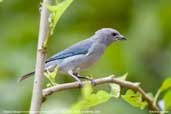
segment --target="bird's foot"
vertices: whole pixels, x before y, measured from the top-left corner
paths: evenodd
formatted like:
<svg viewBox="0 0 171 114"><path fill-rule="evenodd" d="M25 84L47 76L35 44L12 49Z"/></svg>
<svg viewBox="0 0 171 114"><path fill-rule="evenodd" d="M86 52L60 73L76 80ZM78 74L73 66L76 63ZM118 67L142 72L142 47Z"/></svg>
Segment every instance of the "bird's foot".
<svg viewBox="0 0 171 114"><path fill-rule="evenodd" d="M94 81L93 79L89 77L77 76L79 78L85 79L91 81L91 83L93 86L97 86L96 85L95 79Z"/></svg>
<svg viewBox="0 0 171 114"><path fill-rule="evenodd" d="M90 77L85 77L86 79L90 81L93 86L96 86L96 84L95 80Z"/></svg>
<svg viewBox="0 0 171 114"><path fill-rule="evenodd" d="M80 81L78 81L79 87L80 88L84 87L83 86L83 83Z"/></svg>
<svg viewBox="0 0 171 114"><path fill-rule="evenodd" d="M96 84L95 80L91 79L90 80L92 85L95 86L96 86Z"/></svg>
<svg viewBox="0 0 171 114"><path fill-rule="evenodd" d="M83 84L77 75L78 74L75 74L71 69L70 71L69 69L68 74L76 80L79 84L80 89L82 86L83 88Z"/></svg>

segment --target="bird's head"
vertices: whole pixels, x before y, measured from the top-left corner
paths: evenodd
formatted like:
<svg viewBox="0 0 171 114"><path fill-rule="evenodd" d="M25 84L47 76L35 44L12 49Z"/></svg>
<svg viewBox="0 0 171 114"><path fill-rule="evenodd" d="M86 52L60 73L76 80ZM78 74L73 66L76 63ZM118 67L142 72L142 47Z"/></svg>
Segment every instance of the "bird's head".
<svg viewBox="0 0 171 114"><path fill-rule="evenodd" d="M98 40L103 43L107 45L108 45L114 42L114 41L125 40L127 39L116 30L111 28L103 28L101 29L96 31L95 34L95 39Z"/></svg>

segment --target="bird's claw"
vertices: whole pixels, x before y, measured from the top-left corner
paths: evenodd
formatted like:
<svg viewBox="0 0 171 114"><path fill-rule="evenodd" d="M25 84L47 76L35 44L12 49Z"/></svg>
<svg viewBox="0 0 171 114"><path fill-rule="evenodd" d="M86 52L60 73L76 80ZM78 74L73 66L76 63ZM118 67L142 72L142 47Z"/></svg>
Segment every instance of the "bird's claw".
<svg viewBox="0 0 171 114"><path fill-rule="evenodd" d="M80 81L78 81L79 87L80 88L84 87L83 86L83 83Z"/></svg>
<svg viewBox="0 0 171 114"><path fill-rule="evenodd" d="M92 85L95 86L96 86L96 84L95 80L91 79L90 80Z"/></svg>

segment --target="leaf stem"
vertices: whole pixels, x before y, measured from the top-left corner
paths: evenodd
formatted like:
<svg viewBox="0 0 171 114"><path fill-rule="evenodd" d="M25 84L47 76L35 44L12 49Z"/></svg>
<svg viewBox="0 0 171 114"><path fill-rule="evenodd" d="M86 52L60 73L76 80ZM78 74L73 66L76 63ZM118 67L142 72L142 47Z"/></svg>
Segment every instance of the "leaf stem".
<svg viewBox="0 0 171 114"><path fill-rule="evenodd" d="M154 100L154 105L157 105L157 101L159 96L161 92L160 89L159 89L155 95Z"/></svg>

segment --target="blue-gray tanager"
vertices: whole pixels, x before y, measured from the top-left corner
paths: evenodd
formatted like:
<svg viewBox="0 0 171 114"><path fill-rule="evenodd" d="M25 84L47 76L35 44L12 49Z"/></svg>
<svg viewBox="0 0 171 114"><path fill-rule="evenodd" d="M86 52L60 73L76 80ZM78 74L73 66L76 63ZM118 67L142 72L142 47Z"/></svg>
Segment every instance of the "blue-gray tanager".
<svg viewBox="0 0 171 114"><path fill-rule="evenodd" d="M59 73L65 73L72 77L80 83L80 87L82 84L79 78L81 78L88 79L88 78L80 76L79 74L80 72L81 71L87 68L96 62L101 56L104 52L107 47L114 42L120 40L126 40L126 38L120 34L117 30L110 28L103 28L101 29L96 31L94 35L89 38L79 42L75 44L70 47L65 49L46 60L45 65L45 70L52 71L52 68L53 70L56 65L58 68ZM27 74L23 76L18 80L21 81L28 77L29 77L34 74L34 70L33 72Z"/></svg>

